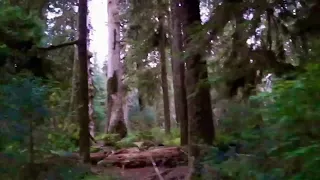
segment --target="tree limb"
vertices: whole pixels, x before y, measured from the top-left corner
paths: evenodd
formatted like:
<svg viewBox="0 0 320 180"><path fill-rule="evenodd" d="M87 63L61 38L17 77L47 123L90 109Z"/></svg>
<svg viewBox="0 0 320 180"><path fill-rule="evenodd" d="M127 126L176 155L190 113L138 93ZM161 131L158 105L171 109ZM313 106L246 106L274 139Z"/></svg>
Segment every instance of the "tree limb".
<svg viewBox="0 0 320 180"><path fill-rule="evenodd" d="M49 51L61 48L68 46L74 45L78 43L78 40L73 41L69 42L68 42L56 45L52 45L47 47L38 47L38 49L46 51Z"/></svg>

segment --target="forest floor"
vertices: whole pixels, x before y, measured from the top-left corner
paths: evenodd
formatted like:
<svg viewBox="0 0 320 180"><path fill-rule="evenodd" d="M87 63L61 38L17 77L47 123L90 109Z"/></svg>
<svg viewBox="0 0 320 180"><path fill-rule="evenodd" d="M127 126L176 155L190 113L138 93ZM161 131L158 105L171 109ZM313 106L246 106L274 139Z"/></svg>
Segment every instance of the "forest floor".
<svg viewBox="0 0 320 180"><path fill-rule="evenodd" d="M0 169L5 168L10 169L19 168L18 173L13 173L23 179L61 179L79 179L78 176L96 180L181 180L188 179L187 155L183 147L158 146L146 147L141 143L135 147L130 147L117 150L111 147L99 146L96 151L91 153L91 164L82 164L79 157L79 153L75 152L71 153L67 152L59 154L54 153L43 156L38 156L39 158L34 164L26 164L22 166L15 157L0 153ZM4 177L0 179L8 179L12 174Z"/></svg>
<svg viewBox="0 0 320 180"><path fill-rule="evenodd" d="M86 177L85 180L167 180L185 180L188 174L188 168L185 161L186 155L180 152L180 147L168 147L162 146L160 147L152 147L152 149L141 150L136 147L133 147L110 152L106 150L93 153L91 153L91 164L82 164L78 153L52 154L33 164L20 166L18 161L13 157L0 153L0 172L4 167L13 170L18 167L18 173L14 173L14 175L19 175L18 179L39 180L45 179L70 180ZM13 174L7 174L8 176L0 173L0 179L11 179ZM32 167L32 172L31 170L27 167Z"/></svg>
<svg viewBox="0 0 320 180"><path fill-rule="evenodd" d="M148 167L136 168L124 169L117 167L102 168L100 167L92 167L92 171L102 176L106 176L118 178L122 180L160 180L159 175L154 171L156 170L152 167ZM188 173L188 167L186 166L179 166L171 168L165 167L158 167L161 177L165 180L184 180Z"/></svg>

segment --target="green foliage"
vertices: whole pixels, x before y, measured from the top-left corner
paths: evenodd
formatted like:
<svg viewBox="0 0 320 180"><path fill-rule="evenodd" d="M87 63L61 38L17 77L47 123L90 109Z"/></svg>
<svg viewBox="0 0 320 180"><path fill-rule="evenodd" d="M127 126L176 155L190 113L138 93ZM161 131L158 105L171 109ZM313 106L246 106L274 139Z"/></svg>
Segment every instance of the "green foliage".
<svg viewBox="0 0 320 180"><path fill-rule="evenodd" d="M138 142L139 140L138 136L137 136L134 134L131 134L127 135L127 136L116 143L115 147L120 149L123 148L131 147L135 147L134 142Z"/></svg>
<svg viewBox="0 0 320 180"><path fill-rule="evenodd" d="M179 146L180 144L180 129L176 128L173 128L170 135L166 135L163 129L155 127L149 130L142 131L138 131L130 134L126 137L117 142L116 146L119 148L130 147L137 146L133 143L138 142L150 141L152 142L156 145L161 143L162 144L168 146Z"/></svg>
<svg viewBox="0 0 320 180"><path fill-rule="evenodd" d="M24 12L22 8L18 7L17 7L4 6L0 7L0 17L2 17L0 20L0 34L3 36L9 36L4 38L9 38L10 36L10 40L21 41L30 41L35 44L39 43L41 39L43 36L43 23L35 16L31 14L26 14L28 13Z"/></svg>
<svg viewBox="0 0 320 180"><path fill-rule="evenodd" d="M319 139L320 135L318 128L320 124L320 107L319 94L320 86L318 82L320 77L320 68L319 64L312 64L307 67L307 72L299 76L296 80L288 81L283 81L276 85L273 93L266 95L266 98L270 99L272 102L262 109L263 114L266 118L266 124L270 125L272 130L269 134L273 141L277 142L274 147L270 148L268 153L286 163L292 163L293 167L287 167L283 170L290 175L288 177L295 179L309 179L320 178L317 174L317 171L320 167L319 151L317 150L320 145Z"/></svg>
<svg viewBox="0 0 320 180"><path fill-rule="evenodd" d="M93 101L94 109L94 116L97 123L98 123L97 128L99 132L103 132L104 128L102 128L106 122L106 110L105 102L107 97L106 94L105 79L104 74L97 68L99 68L97 64L95 64L93 80L96 91L94 98L94 103Z"/></svg>
<svg viewBox="0 0 320 180"><path fill-rule="evenodd" d="M48 139L46 147L49 150L62 150L70 152L74 152L77 149L76 142L78 139L77 137L73 137L69 134L64 134L66 133L62 131L60 132L53 132L48 134Z"/></svg>
<svg viewBox="0 0 320 180"><path fill-rule="evenodd" d="M320 125L320 105L319 96L320 86L318 82L320 77L320 66L317 64L312 64L306 67L307 71L299 75L297 79L293 80L279 80L275 85L271 93L261 93L256 96L252 97L252 101L260 102L260 108L253 108L254 112L263 115L260 119L253 113L251 117L258 118L254 121L248 116L235 119L232 122L239 121L233 128L228 127L228 123L224 123L218 135L218 147L213 150L209 162L213 163L215 168L220 168L223 175L231 178L246 179L320 179L318 171L320 167L319 151L320 143L319 139L320 135L318 128ZM243 145L240 155L230 152L231 147L223 146L222 143L227 144L231 142L236 142ZM252 127L254 124L259 126ZM228 129L228 132L224 131Z"/></svg>
<svg viewBox="0 0 320 180"><path fill-rule="evenodd" d="M39 127L45 123L45 119L49 116L49 110L47 104L47 97L49 93L50 85L48 84L45 85L41 79L32 77L25 74L20 74L6 81L6 84L0 84L0 125L1 123L0 134L1 139L0 148L0 152L5 156L12 158L12 162L8 167L8 164L0 164L1 169L9 174L9 176L15 173L20 165L27 162L27 153L26 149L29 145L30 125L32 122L32 130L34 131ZM5 158L1 157L1 161Z"/></svg>
<svg viewBox="0 0 320 180"><path fill-rule="evenodd" d="M21 143L25 141L25 134L27 134L29 130L28 125L30 120L37 125L43 123L43 119L48 116L48 110L46 106L46 96L48 93L48 87L42 84L40 79L36 79L31 77L18 77L13 78L6 84L1 84L0 87L0 107L1 109L0 118L2 126L3 126L0 131L3 142L21 142ZM6 143L2 143L0 144L6 146Z"/></svg>
<svg viewBox="0 0 320 180"><path fill-rule="evenodd" d="M44 23L35 15L31 13L27 12L22 8L17 6L12 6L4 5L0 7L0 51L0 66L2 71L1 73L2 75L19 73L23 70L29 70L38 76L44 77L48 72L44 72L49 70L49 62L42 60L43 56L40 57L41 52L35 47L40 44L44 34Z"/></svg>
<svg viewBox="0 0 320 180"><path fill-rule="evenodd" d="M83 179L86 180L119 180L120 178L116 176L106 175L97 175L99 176L95 175L89 175L91 176L87 176Z"/></svg>
<svg viewBox="0 0 320 180"><path fill-rule="evenodd" d="M98 140L99 140L103 141L105 145L112 146L116 144L116 141L117 143L120 139L120 138L119 134L99 134L101 135L97 135L95 139Z"/></svg>
<svg viewBox="0 0 320 180"><path fill-rule="evenodd" d="M171 130L171 134L169 135L165 134L165 131L163 129L155 127L151 129L151 136L153 137L153 141L158 142L156 143L161 143L168 146L179 146L180 144L180 129L178 128L172 128Z"/></svg>
<svg viewBox="0 0 320 180"><path fill-rule="evenodd" d="M145 107L143 111L139 111L138 107L140 105L136 106L136 109L132 109L130 113L129 111L129 121L130 125L134 131L144 131L144 130L152 128L155 125L156 121L156 116L154 111L149 107Z"/></svg>
<svg viewBox="0 0 320 180"><path fill-rule="evenodd" d="M35 168L37 173L44 171L45 177L38 179L82 179L86 172L76 167L78 163L74 162L70 166L60 161L56 165L51 164L47 166L47 161L44 157L50 154L64 155L71 151L76 151L78 138L78 124L74 124L68 119L72 112L68 112L69 106L71 70L70 72L70 53L73 58L73 48L62 48L68 52L61 50L47 52L36 48L49 45L43 41L45 23L38 18L39 10L31 7L26 7L10 6L1 0L0 5L0 99L0 171L0 179L12 179L15 175L24 173L19 173L22 165L26 165L28 161L27 157L29 152L27 149L29 144L30 128L30 124L32 124L34 151ZM64 21L69 21L65 24L75 24L70 13L66 19L65 17L49 22L60 29L54 29L46 39L51 42L60 43L72 38L72 33L63 32ZM60 75L54 78L60 82L54 82L52 78L44 80L33 76L24 70L27 69L33 72L40 69L46 72L43 67L48 61L42 61L41 57L52 59L55 65L55 72ZM70 1L65 3L61 2L57 2L56 6L66 6L63 8L73 10L70 6ZM26 11L32 9L36 11L37 15ZM62 34L63 38L55 38L55 34ZM67 55L68 57L58 57L59 54ZM71 15L76 17L76 13ZM24 2L28 4L33 2Z"/></svg>

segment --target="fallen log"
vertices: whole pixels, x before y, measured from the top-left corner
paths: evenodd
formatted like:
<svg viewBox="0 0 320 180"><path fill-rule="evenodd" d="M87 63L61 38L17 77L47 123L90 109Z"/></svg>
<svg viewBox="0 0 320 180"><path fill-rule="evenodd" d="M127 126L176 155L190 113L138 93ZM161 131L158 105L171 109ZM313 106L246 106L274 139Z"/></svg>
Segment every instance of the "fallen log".
<svg viewBox="0 0 320 180"><path fill-rule="evenodd" d="M171 167L175 166L178 162L184 161L186 158L185 154L181 151L179 147L160 147L158 148L140 152L136 151L132 151L128 153L118 154L112 154L108 156L98 163L98 165L111 165L120 167L131 168L135 168L148 166L152 166L152 162L150 159L151 156L157 166L167 166Z"/></svg>
<svg viewBox="0 0 320 180"><path fill-rule="evenodd" d="M104 159L104 158L108 156L109 153L107 152L99 151L101 152L91 153L90 154L90 158L91 164L96 164L100 161Z"/></svg>
<svg viewBox="0 0 320 180"><path fill-rule="evenodd" d="M113 153L116 155L117 154L125 154L136 153L140 152L139 148L135 147L131 147L133 148L121 149Z"/></svg>

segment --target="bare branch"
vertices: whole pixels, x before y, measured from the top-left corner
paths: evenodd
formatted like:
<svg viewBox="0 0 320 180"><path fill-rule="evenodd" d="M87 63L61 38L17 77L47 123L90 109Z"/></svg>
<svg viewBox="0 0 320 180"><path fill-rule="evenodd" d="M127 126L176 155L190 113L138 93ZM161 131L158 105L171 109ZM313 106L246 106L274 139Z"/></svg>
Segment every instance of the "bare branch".
<svg viewBox="0 0 320 180"><path fill-rule="evenodd" d="M78 40L73 41L69 42L68 42L57 45L52 45L48 47L38 47L38 49L46 51L49 51L54 50L68 46L74 45L78 43Z"/></svg>

